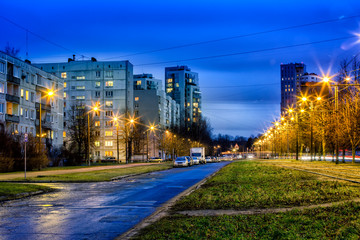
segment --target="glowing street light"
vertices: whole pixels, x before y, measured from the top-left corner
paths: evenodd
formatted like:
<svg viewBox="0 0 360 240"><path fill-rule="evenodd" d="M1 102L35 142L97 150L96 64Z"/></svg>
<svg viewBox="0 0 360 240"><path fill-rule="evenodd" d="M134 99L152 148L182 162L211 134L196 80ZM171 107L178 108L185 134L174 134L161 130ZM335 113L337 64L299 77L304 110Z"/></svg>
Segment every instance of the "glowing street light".
<svg viewBox="0 0 360 240"><path fill-rule="evenodd" d="M100 110L97 103L95 104L97 105L92 106L88 112L87 116L88 124L88 164L90 167L90 113L93 112L97 113Z"/></svg>

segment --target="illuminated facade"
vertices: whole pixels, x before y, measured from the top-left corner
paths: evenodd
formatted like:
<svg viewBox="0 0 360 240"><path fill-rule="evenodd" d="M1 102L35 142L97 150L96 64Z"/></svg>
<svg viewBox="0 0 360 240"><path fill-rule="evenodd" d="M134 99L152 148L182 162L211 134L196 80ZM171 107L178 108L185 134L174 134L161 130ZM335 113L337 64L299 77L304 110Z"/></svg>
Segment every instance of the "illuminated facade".
<svg viewBox="0 0 360 240"><path fill-rule="evenodd" d="M40 130L40 118L41 120L41 126L42 140L48 147L55 146L60 147L63 143L63 80L53 75L43 71L27 62L21 60L10 56L0 51L0 128L16 135L28 134L39 136Z"/></svg>
<svg viewBox="0 0 360 240"><path fill-rule="evenodd" d="M176 101L180 107L180 125L189 131L192 125L192 124L197 122L201 116L201 95L198 76L198 73L190 71L192 70L186 66L179 66L175 67L165 67L165 84L166 94Z"/></svg>
<svg viewBox="0 0 360 240"><path fill-rule="evenodd" d="M64 83L64 113L65 117L64 125L66 130L67 113L71 108L71 106L78 105L92 106L96 105L100 106L100 110L98 114L94 115L94 123L96 130L95 134L97 137L94 148L91 148L91 157L95 160L103 159L107 157L117 157L117 143L116 128L113 121L113 116L132 116L133 112L133 65L128 61L119 61L99 62L94 58L89 61L77 61L73 58L63 63L57 63L37 64L38 67L63 79ZM120 141L120 160L125 161L124 141Z"/></svg>

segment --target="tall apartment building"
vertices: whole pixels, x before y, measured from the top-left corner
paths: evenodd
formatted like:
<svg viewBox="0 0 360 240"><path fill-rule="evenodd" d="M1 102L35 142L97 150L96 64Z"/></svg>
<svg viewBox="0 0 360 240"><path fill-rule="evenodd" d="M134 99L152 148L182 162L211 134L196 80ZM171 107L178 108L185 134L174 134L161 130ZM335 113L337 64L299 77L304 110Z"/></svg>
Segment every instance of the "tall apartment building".
<svg viewBox="0 0 360 240"><path fill-rule="evenodd" d="M156 125L162 129L169 129L172 127L178 127L180 122L180 112L179 105L170 96L166 95L162 87L162 81L153 77L152 74L139 74L134 76L134 110L135 116L140 117L144 124L148 124L151 123Z"/></svg>
<svg viewBox="0 0 360 240"><path fill-rule="evenodd" d="M166 94L176 101L180 107L180 125L189 131L193 123L197 122L201 116L201 95L198 76L198 73L192 72L190 68L186 66L178 66L174 67L165 67L165 82Z"/></svg>
<svg viewBox="0 0 360 240"><path fill-rule="evenodd" d="M59 63L35 64L40 68L61 78L64 82L64 124L66 124L67 117L66 115L72 106L79 105L91 106L96 105L100 106L100 112L94 116L96 131L95 135L99 137L95 143L95 149L90 149L91 157L97 160L112 156L116 157L117 151L117 139L115 127L112 120L115 115L120 116L132 116L133 112L133 65L128 61L109 61L99 62L94 58L89 61L76 61L74 57L67 62ZM120 147L120 160L125 161L125 145L121 140Z"/></svg>
<svg viewBox="0 0 360 240"><path fill-rule="evenodd" d="M306 70L306 68L305 64L301 63L290 63L288 64L281 64L280 68L281 72L281 114L285 114L286 113L286 109L290 107L296 107L297 101L297 95L298 95L300 91L301 83L300 79L304 74Z"/></svg>
<svg viewBox="0 0 360 240"><path fill-rule="evenodd" d="M27 133L35 136L39 136L41 124L41 132L43 136L42 141L49 146L55 146L60 147L63 143L63 80L53 75L43 71L38 68L31 65L29 61L24 61L0 52L0 128L5 130L14 134L20 134ZM53 96L48 96L48 92L54 92Z"/></svg>

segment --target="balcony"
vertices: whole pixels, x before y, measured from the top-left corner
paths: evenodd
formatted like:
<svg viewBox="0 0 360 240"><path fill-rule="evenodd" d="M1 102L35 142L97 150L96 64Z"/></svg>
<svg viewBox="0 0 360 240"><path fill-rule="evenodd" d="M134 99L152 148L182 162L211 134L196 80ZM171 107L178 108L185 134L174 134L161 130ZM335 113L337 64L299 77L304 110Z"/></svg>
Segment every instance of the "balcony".
<svg viewBox="0 0 360 240"><path fill-rule="evenodd" d="M4 93L0 93L0 100L4 100L5 98L5 94Z"/></svg>
<svg viewBox="0 0 360 240"><path fill-rule="evenodd" d="M41 123L42 130L43 129L52 129L51 124L51 122L42 120ZM36 119L35 125L38 126L39 126L39 119Z"/></svg>
<svg viewBox="0 0 360 240"><path fill-rule="evenodd" d="M20 97L8 94L6 94L6 101L11 102L18 104L20 104Z"/></svg>
<svg viewBox="0 0 360 240"><path fill-rule="evenodd" d="M19 85L20 85L20 78L18 78L8 74L7 77L7 82L13 83Z"/></svg>
<svg viewBox="0 0 360 240"><path fill-rule="evenodd" d="M20 117L15 115L7 114L5 114L5 121L10 122L19 123L20 121Z"/></svg>
<svg viewBox="0 0 360 240"><path fill-rule="evenodd" d="M46 104L42 103L41 106L42 110L49 111L51 111L51 105L50 104ZM40 103L36 102L35 104L35 108L38 109L40 109Z"/></svg>

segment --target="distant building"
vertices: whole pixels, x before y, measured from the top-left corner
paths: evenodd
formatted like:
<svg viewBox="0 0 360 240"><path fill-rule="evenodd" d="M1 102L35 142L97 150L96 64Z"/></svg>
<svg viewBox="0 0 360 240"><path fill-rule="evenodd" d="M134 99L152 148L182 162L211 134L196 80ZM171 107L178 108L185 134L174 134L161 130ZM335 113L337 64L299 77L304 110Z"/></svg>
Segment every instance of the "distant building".
<svg viewBox="0 0 360 240"><path fill-rule="evenodd" d="M300 90L301 88L299 95L304 96L310 97L314 99L318 98L319 96L322 100L325 98L331 97L332 95L330 85L324 84L322 82L322 78L317 75L318 74L312 73L305 73L300 79L301 85Z"/></svg>
<svg viewBox="0 0 360 240"><path fill-rule="evenodd" d="M176 101L180 107L180 125L189 131L193 123L196 123L201 117L201 95L199 83L198 73L192 72L190 68L186 66L178 66L174 67L165 67L165 84L166 94Z"/></svg>
<svg viewBox="0 0 360 240"><path fill-rule="evenodd" d="M35 136L39 136L41 126L41 132L43 136L42 140L48 147L55 146L60 147L63 143L63 80L36 67L27 62L8 55L0 51L0 128L14 134L22 134L27 133ZM50 92L55 93L52 97L48 96ZM40 123L40 111L41 112L41 125Z"/></svg>
<svg viewBox="0 0 360 240"><path fill-rule="evenodd" d="M153 78L152 74L139 74L134 76L134 112L136 117L140 117L140 120L145 124L155 124L159 128L163 129L167 129L179 126L180 116L179 104L176 103L171 97L166 95L162 87L162 81L158 79Z"/></svg>
<svg viewBox="0 0 360 240"><path fill-rule="evenodd" d="M305 64L301 63L290 63L288 64L281 64L280 68L281 72L281 114L285 114L287 109L290 107L294 107L295 108L297 104L297 95L299 95L301 82L300 80L301 78L304 74L306 70L306 68Z"/></svg>
<svg viewBox="0 0 360 240"><path fill-rule="evenodd" d="M101 110L95 118L96 135L99 137L95 144L95 149L91 149L91 156L98 160L107 157L116 157L117 151L117 138L115 128L112 119L115 115L129 116L133 114L133 65L128 61L119 61L99 62L94 58L89 61L77 61L73 58L63 63L56 63L36 64L38 67L63 79L64 83L64 124L66 129L67 112L70 110L72 105L81 105L92 106L96 104L100 106ZM125 153L121 150L120 155L121 160L125 160ZM122 141L119 149L125 149Z"/></svg>

